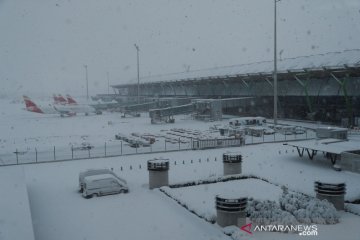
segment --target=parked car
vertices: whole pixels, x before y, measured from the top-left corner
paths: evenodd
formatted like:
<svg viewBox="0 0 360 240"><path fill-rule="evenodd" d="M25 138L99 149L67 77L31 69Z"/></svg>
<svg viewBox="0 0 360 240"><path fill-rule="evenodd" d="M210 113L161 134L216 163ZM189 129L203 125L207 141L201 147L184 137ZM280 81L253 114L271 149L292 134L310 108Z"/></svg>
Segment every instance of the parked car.
<svg viewBox="0 0 360 240"><path fill-rule="evenodd" d="M73 150L90 150L95 147L89 143L85 142L84 142L80 144L82 145L81 146L75 147L73 147Z"/></svg>
<svg viewBox="0 0 360 240"><path fill-rule="evenodd" d="M294 132L295 126L285 125L276 125L274 129L275 131L284 135L290 135L294 134Z"/></svg>
<svg viewBox="0 0 360 240"><path fill-rule="evenodd" d="M118 140L123 140L127 139L126 135L119 133L115 135L115 139Z"/></svg>
<svg viewBox="0 0 360 240"><path fill-rule="evenodd" d="M127 185L126 181L123 179L117 176L112 170L108 169L90 169L79 173L79 192L82 193L84 188L85 178L91 176L108 174L117 179L125 186Z"/></svg>
<svg viewBox="0 0 360 240"><path fill-rule="evenodd" d="M306 129L302 127L295 127L294 132L293 130L294 134L304 134L306 131Z"/></svg>
<svg viewBox="0 0 360 240"><path fill-rule="evenodd" d="M267 135L275 134L275 130L271 129L273 128L266 127L265 129L264 127L264 134Z"/></svg>
<svg viewBox="0 0 360 240"><path fill-rule="evenodd" d="M114 194L122 193L126 193L129 191L127 185L123 182L118 179L120 178L115 177L111 174L97 174L99 175L94 175L85 177L84 180L82 196L85 198L91 198L95 196L100 196Z"/></svg>

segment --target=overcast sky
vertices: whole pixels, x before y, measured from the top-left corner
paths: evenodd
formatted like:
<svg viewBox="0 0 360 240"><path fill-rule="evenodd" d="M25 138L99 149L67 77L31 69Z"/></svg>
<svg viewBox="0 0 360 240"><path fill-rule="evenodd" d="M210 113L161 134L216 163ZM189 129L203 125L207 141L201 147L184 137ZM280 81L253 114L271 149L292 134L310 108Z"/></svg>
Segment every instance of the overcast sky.
<svg viewBox="0 0 360 240"><path fill-rule="evenodd" d="M107 92L107 71L112 85L136 80L136 51L134 43L140 46L140 76L155 75L222 66L233 65L273 59L273 32L274 0L268 0L100 0L0 0L0 80L1 86L0 93L9 93L18 95L43 93L50 96L54 93L85 95L85 71L84 64L88 65L89 89L91 94ZM360 48L360 0L283 0L278 3L278 48L281 58L301 56Z"/></svg>

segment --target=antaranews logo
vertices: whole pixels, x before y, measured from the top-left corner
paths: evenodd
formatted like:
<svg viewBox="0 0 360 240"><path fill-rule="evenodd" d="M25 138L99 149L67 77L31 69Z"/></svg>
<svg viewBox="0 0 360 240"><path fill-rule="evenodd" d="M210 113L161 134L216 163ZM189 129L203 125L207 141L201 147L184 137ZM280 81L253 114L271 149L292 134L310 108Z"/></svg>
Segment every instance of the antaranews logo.
<svg viewBox="0 0 360 240"><path fill-rule="evenodd" d="M268 232L275 232L273 231L280 232L295 232L299 234L301 236L317 236L318 234L318 230L317 225L256 225L253 230L253 232L263 232L261 231ZM248 234L252 234L252 222L241 227L239 228L243 231L247 232Z"/></svg>

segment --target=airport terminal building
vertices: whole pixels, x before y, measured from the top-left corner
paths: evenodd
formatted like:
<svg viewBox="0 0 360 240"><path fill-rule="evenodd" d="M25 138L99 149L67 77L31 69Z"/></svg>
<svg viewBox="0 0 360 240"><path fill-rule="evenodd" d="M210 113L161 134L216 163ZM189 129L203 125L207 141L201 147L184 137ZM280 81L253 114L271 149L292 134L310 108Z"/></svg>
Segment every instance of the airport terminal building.
<svg viewBox="0 0 360 240"><path fill-rule="evenodd" d="M340 123L345 126L360 126L360 49L342 51L323 54L278 60L278 112L280 118L297 119L306 119L325 122ZM140 78L139 93L142 102L158 98L186 98L219 99L251 97L251 101L247 100L247 104L232 105L223 107L223 112L243 116L258 115L271 118L273 114L273 61L260 62L207 69L178 73ZM127 83L112 86L118 97L125 97L129 99L136 99L138 92L137 78Z"/></svg>

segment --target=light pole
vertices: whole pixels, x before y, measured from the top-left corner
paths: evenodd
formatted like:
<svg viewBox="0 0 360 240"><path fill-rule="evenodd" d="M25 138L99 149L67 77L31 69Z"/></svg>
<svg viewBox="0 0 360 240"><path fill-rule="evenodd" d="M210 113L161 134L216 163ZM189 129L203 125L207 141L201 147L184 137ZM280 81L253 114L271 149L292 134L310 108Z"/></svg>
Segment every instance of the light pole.
<svg viewBox="0 0 360 240"><path fill-rule="evenodd" d="M139 98L140 91L139 80L139 46L136 44L134 44L135 47L137 51L137 81L138 79L137 88L137 101L138 105L140 103Z"/></svg>
<svg viewBox="0 0 360 240"><path fill-rule="evenodd" d="M108 86L108 93L109 95L110 83L109 72L107 72L107 76Z"/></svg>
<svg viewBox="0 0 360 240"><path fill-rule="evenodd" d="M274 121L274 125L277 125L277 102L278 98L277 79L277 2L281 1L279 0L274 0L274 71L273 75L274 81L274 111L273 115Z"/></svg>
<svg viewBox="0 0 360 240"><path fill-rule="evenodd" d="M89 65L84 65L86 76L86 91L87 101L89 99L88 90L88 68L87 70L88 66Z"/></svg>

